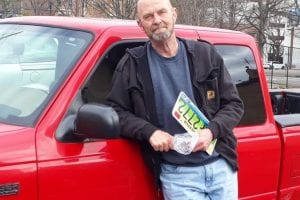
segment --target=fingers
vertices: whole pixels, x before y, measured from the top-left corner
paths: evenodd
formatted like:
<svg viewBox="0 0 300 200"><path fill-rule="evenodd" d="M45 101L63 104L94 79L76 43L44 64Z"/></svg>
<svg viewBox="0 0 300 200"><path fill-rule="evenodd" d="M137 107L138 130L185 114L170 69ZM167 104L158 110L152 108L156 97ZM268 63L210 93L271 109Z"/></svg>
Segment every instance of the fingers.
<svg viewBox="0 0 300 200"><path fill-rule="evenodd" d="M199 132L199 138L197 143L194 149L193 148L193 152L202 151L203 151L207 150L210 144L213 139L213 135L211 131L208 129L204 129Z"/></svg>
<svg viewBox="0 0 300 200"><path fill-rule="evenodd" d="M149 141L151 145L154 149L156 151L165 152L169 151L172 145L172 136L168 133L160 130L156 130L152 135L149 140Z"/></svg>
<svg viewBox="0 0 300 200"><path fill-rule="evenodd" d="M172 145L173 136L168 133L161 130L156 130L149 139L149 141L151 145L155 151L166 152L172 149ZM213 138L213 136L212 132L208 129L203 129L197 134L199 134L199 138L196 145L193 150L193 152L202 151L203 151L207 150Z"/></svg>

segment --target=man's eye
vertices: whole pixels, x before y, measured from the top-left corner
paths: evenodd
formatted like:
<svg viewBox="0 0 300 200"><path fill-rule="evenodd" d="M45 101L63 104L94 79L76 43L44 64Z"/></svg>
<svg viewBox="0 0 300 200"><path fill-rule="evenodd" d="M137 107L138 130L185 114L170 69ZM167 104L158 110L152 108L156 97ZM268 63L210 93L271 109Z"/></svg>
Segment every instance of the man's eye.
<svg viewBox="0 0 300 200"><path fill-rule="evenodd" d="M152 15L145 15L143 18L146 20L150 20L152 17Z"/></svg>
<svg viewBox="0 0 300 200"><path fill-rule="evenodd" d="M162 9L164 10L159 10L158 14L160 15L165 14L169 11Z"/></svg>

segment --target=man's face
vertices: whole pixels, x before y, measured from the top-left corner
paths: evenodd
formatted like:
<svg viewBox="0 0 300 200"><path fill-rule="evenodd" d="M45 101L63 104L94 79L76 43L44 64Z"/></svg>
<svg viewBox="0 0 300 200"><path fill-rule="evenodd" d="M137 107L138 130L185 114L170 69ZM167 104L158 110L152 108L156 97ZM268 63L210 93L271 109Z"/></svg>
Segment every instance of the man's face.
<svg viewBox="0 0 300 200"><path fill-rule="evenodd" d="M174 29L174 25L176 21L177 16L175 8L172 8L171 4L170 4L169 0L140 0L138 4L138 11L137 15L138 19L138 24L144 31L151 40L159 41L163 41L169 38L173 33Z"/></svg>

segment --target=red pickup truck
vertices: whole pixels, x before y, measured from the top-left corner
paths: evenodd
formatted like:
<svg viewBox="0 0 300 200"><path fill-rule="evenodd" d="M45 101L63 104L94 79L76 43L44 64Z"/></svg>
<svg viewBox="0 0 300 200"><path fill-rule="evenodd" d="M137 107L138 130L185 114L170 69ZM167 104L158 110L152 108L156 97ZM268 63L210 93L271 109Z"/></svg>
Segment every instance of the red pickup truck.
<svg viewBox="0 0 300 200"><path fill-rule="evenodd" d="M114 69L127 48L144 44L147 38L134 21L85 19L57 17L22 17L1 20L0 25L0 180L0 200L18 199L23 200L97 199L118 200L122 199L139 200L154 200L160 198L150 171L145 165L137 143L120 137L117 116L113 109L104 105ZM277 200L282 199L300 200L300 116L295 113L293 106L300 107L298 94L277 92L270 95L267 84L259 51L253 38L241 32L208 28L179 25L175 27L177 36L193 40L204 39L215 45L227 66L245 104L245 113L241 122L233 131L238 139L239 171L239 200Z"/></svg>

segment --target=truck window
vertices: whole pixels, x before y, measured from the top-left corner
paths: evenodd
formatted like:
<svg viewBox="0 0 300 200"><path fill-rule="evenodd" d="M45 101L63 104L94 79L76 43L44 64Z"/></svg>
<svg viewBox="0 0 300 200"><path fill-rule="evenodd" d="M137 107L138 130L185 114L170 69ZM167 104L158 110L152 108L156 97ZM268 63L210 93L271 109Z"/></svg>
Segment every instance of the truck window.
<svg viewBox="0 0 300 200"><path fill-rule="evenodd" d="M0 88L1 92L0 99L0 121L5 123L29 126L33 126L41 113L63 81L63 80L75 65L76 62L87 47L92 38L91 34L86 32L50 27L46 27L29 25L7 24L2 24L0 28L0 64Z"/></svg>
<svg viewBox="0 0 300 200"><path fill-rule="evenodd" d="M264 123L266 117L263 98L258 76L256 65L250 49L244 46L230 45L216 45L217 50L223 58L226 66L228 68L233 80L237 86L240 95L243 100L245 107L245 113L239 125L261 124ZM110 48L103 57L100 63L93 73L81 92L84 102L95 103L105 103L105 98L109 91L112 77L115 67L124 54L127 48L143 45L145 43L141 41L139 42L125 42L119 43Z"/></svg>
<svg viewBox="0 0 300 200"><path fill-rule="evenodd" d="M111 80L115 69L119 61L124 55L127 48L131 48L139 46L144 44L146 42L140 41L134 42L124 42L118 43L114 45L109 49L107 51L100 62L100 63L91 76L87 83L84 87L82 91L82 97L84 102L95 103L100 103L105 104L105 99L109 91L111 84Z"/></svg>
<svg viewBox="0 0 300 200"><path fill-rule="evenodd" d="M244 103L245 109L244 115L239 125L248 125L261 124L265 122L266 116L264 102L261 88L258 75L257 67L252 53L250 48L244 46L232 45L215 45L219 53L223 58L226 66L230 73L232 78L236 85L240 95Z"/></svg>

